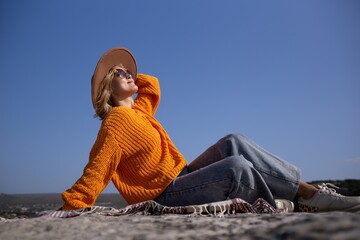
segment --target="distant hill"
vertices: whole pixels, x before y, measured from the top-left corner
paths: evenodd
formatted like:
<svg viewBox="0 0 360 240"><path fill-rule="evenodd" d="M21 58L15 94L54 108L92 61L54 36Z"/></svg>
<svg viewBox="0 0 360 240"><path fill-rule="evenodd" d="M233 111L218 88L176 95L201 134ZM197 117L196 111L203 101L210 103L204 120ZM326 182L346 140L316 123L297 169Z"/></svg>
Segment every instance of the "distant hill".
<svg viewBox="0 0 360 240"><path fill-rule="evenodd" d="M0 217L8 218L12 218L21 216L32 217L36 216L39 212L47 210L54 210L58 209L62 206L63 202L60 193L36 194L6 194L0 193ZM127 204L123 198L117 193L104 193L99 196L95 204L95 205L100 206L105 206L117 208L125 207Z"/></svg>

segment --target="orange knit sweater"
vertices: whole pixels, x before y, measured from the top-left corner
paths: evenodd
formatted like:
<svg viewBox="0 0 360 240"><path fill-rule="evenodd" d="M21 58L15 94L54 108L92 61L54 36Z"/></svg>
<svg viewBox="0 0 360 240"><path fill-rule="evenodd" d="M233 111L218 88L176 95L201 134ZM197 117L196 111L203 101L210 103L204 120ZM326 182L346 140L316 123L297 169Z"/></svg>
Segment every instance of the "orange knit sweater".
<svg viewBox="0 0 360 240"><path fill-rule="evenodd" d="M65 203L63 207L64 210L76 209L94 205L96 199L108 184L111 180L115 186L128 203L131 204L147 200L152 200L162 193L165 189L178 175L187 164L184 158L174 145L168 135L160 124L154 117L158 105L160 100L160 88L157 78L143 74L138 74L136 83L139 88L137 98L136 98L132 109L125 107L116 107L111 110L103 121L96 140L90 153L89 161L84 170L83 174L70 189L63 192L62 196Z"/></svg>

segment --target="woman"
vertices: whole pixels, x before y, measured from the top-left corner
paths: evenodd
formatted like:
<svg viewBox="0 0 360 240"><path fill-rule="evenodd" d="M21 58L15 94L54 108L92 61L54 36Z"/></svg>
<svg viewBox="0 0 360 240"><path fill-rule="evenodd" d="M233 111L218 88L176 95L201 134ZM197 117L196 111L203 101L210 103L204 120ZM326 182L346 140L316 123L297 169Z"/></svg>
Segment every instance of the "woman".
<svg viewBox="0 0 360 240"><path fill-rule="evenodd" d="M169 206L181 206L206 203L235 198L241 198L251 203L258 198L263 198L275 207L275 198L279 198L291 200L298 199L299 206L305 206L316 211L347 210L360 210L360 197L346 197L338 194L333 190L324 185L319 189L300 180L300 172L298 168L286 162L266 151L244 136L232 134L221 139L188 165L185 159L175 146L164 129L154 117L160 100L160 87L156 78L145 74L137 74L136 60L128 49L118 47L109 50L101 57L95 69L92 81L92 99L96 115L103 120L98 135L90 153L89 161L84 170L83 174L72 187L63 193L64 210L83 208L94 204L96 199L103 190L111 181L129 204L150 200L154 200L161 204ZM133 98L134 93L138 93L134 102Z"/></svg>

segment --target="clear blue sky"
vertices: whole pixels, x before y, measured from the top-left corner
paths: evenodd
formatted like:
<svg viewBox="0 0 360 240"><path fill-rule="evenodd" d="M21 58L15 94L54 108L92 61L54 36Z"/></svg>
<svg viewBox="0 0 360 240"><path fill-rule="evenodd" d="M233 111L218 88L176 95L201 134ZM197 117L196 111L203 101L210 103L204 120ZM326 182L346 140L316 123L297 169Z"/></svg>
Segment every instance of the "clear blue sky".
<svg viewBox="0 0 360 240"><path fill-rule="evenodd" d="M265 148L300 167L304 180L360 178L360 1L343 0L267 1L192 1L143 1L27 0L0 0L0 193L36 193L61 192L70 187L81 175L101 122L94 118L90 95L90 80L95 66L102 53L115 46L126 46L135 54L140 72L158 76L162 89L162 99L156 116L179 149L189 162L224 135L234 132L243 133ZM105 192L114 192L115 188L111 186Z"/></svg>

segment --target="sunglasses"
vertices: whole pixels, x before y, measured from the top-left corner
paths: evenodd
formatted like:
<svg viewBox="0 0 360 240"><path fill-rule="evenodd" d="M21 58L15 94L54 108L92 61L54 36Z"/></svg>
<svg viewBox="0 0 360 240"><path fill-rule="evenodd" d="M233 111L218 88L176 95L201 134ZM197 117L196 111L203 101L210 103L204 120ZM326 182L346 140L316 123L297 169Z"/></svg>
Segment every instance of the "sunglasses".
<svg viewBox="0 0 360 240"><path fill-rule="evenodd" d="M133 79L135 79L134 74L128 70L119 69L115 69L118 74L120 78L127 79L131 77Z"/></svg>

